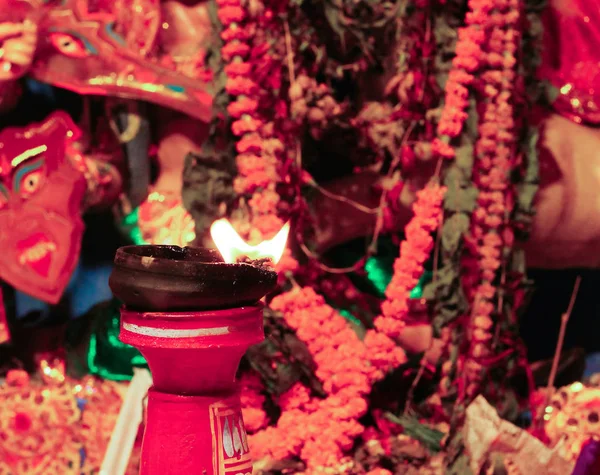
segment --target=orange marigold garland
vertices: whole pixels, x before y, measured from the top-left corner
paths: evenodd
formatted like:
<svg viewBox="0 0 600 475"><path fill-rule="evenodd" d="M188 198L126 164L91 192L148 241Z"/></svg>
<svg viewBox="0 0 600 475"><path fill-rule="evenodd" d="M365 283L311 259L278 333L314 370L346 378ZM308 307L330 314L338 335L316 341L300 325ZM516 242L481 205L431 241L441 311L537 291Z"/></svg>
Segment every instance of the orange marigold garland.
<svg viewBox="0 0 600 475"><path fill-rule="evenodd" d="M431 183L417 194L417 199L413 206L414 215L405 229L406 239L401 243L400 256L394 264L394 274L386 290L386 300L382 306L382 315L376 318L374 323L377 329L391 339L396 340L400 334L408 314L408 302L411 290L416 286L423 271L423 265L428 258L434 243L430 233L438 229L442 215L442 206L446 188L436 183ZM450 159L456 155L450 142L460 135L468 115L466 111L469 94L468 86L474 82L473 73L479 68L483 55L481 47L485 39L484 27L491 4L486 0L469 0L470 11L467 15L467 26L459 29L455 56L453 66L445 85L445 101L438 126L438 138L433 140L432 149L438 156Z"/></svg>
<svg viewBox="0 0 600 475"><path fill-rule="evenodd" d="M423 266L435 244L430 234L438 228L442 214L442 204L446 188L436 183L432 183L417 193L417 199L413 206L414 215L405 229L406 238L400 245L400 257L394 262L394 274L386 290L386 300L382 305L382 315L375 319L375 327L390 338L396 340L400 334L408 314L408 302L411 290L417 285L419 279L423 272Z"/></svg>
<svg viewBox="0 0 600 475"><path fill-rule="evenodd" d="M343 317L336 312L312 288L296 288L277 297L272 302L272 308L282 312L288 324L296 330L298 337L306 343L313 356L317 366L316 375L322 382L329 396L325 399L312 398L305 387L297 385L279 399L283 412L276 426L267 428L251 437L251 446L256 458L268 458L279 460L298 455L307 464L307 473L322 473L323 468L339 465L345 453L352 447L354 440L364 429L357 419L367 412L368 405L365 399L370 391L373 382L384 373L377 365L383 360L384 365L398 365L405 361L404 351L396 347L392 354L396 361L390 362L388 356L377 358L371 363L369 351Z"/></svg>
<svg viewBox="0 0 600 475"><path fill-rule="evenodd" d="M471 232L479 261L480 283L475 290L470 327L470 348L465 366L467 380L466 393L472 397L478 391L484 365L482 361L490 352L493 322L491 317L495 310L496 289L493 284L501 264L503 247L511 247L513 239L511 229L505 226L507 211L511 209L510 173L513 166L512 160L515 143L513 108L511 103L516 61L515 57L517 36L516 25L519 19L519 0L495 1L495 10L491 17L491 22L494 26L490 33L485 56L488 70L483 76L486 103L482 121L479 127L480 137L476 145L477 166L474 179L480 191L478 198L479 207L474 211Z"/></svg>
<svg viewBox="0 0 600 475"><path fill-rule="evenodd" d="M265 51L266 44L253 45L252 40L256 38L257 28L249 13L239 0L217 0L219 18L223 26L221 37L224 43L221 53L226 64L225 71L228 79L225 86L227 93L236 98L227 107L228 112L234 120L231 127L234 135L239 138L236 148L237 152L236 163L239 175L234 182L234 190L240 195L249 197L248 204L251 211L251 221L241 230L253 243L271 238L285 223L278 215L280 197L275 188L281 177L279 173L280 162L285 150L283 142L276 136L273 122L265 119L261 112L261 97L264 93L263 88L255 80L257 67L264 68L264 62L272 62L272 57ZM260 57L254 58L257 49L264 53Z"/></svg>
<svg viewBox="0 0 600 475"><path fill-rule="evenodd" d="M437 130L440 137L435 139L432 144L434 150L440 157L451 158L455 157L455 149L449 144L452 140L460 136L464 124L467 118L466 109L468 105L469 92L468 88L474 81L474 74L479 68L484 56L481 48L485 39L485 27L488 22L489 14L492 4L489 0L469 0L469 11L466 16L466 26L458 29L458 40L456 46L456 54L452 62L452 68L445 85L445 100Z"/></svg>

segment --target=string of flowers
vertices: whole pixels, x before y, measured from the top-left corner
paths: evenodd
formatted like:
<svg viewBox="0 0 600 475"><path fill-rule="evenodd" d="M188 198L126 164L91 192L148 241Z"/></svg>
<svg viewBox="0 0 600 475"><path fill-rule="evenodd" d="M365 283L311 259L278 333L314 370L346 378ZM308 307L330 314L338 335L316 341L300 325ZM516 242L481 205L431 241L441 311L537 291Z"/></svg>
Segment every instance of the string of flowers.
<svg viewBox="0 0 600 475"><path fill-rule="evenodd" d="M493 4L496 10L491 16L491 23L495 25L490 34L485 58L488 69L482 76L483 92L486 102L483 119L479 127L480 136L475 149L477 158L474 181L479 190L478 207L472 215L471 237L479 262L480 282L475 291L470 328L470 347L465 365L466 393L470 398L477 393L482 379L483 360L491 351L490 344L493 336L491 330L494 325L492 318L497 291L493 284L502 261L503 247L511 248L513 239L510 228L504 226L512 198L509 186L515 142L513 108L511 103L516 61L515 56L517 35L516 26L519 19L519 0L498 0Z"/></svg>
<svg viewBox="0 0 600 475"><path fill-rule="evenodd" d="M409 311L408 301L412 290L417 284L419 279L423 272L423 266L434 246L434 241L430 234L438 228L442 214L442 204L446 188L433 182L417 193L417 199L413 205L413 216L405 229L405 238L400 247L400 255L394 264L394 274L385 292L386 300L382 305L382 314L375 319L374 324L377 329L392 340L397 340L405 324L405 320Z"/></svg>
<svg viewBox="0 0 600 475"><path fill-rule="evenodd" d="M274 58L269 53L269 46L266 41L262 41L257 23L239 0L217 0L219 19L223 26L221 37L224 43L221 52L226 65L224 69L227 76L226 92L236 98L227 106L227 111L234 120L231 127L234 135L239 138L236 148L237 152L236 163L239 175L234 182L234 189L240 196L249 196L248 204L251 211L251 219L240 231L254 243L272 237L285 223L278 215L280 196L276 190L276 184L282 180L279 171L280 162L285 150L283 142L276 136L274 122L267 120L261 112L261 100L265 95L264 89L257 79L273 66ZM278 88L278 84L268 84L274 89Z"/></svg>
<svg viewBox="0 0 600 475"><path fill-rule="evenodd" d="M268 459L279 460L298 455L306 464L308 473L323 473L324 467L336 467L343 463L344 456L352 446L355 439L365 430L357 420L366 413L368 406L366 399L373 383L383 375L387 369L403 363L406 359L404 351L392 343L391 347L374 332L369 334L363 343L348 325L346 320L327 304L312 288L296 288L277 297L271 303L272 308L282 312L288 324L296 330L298 337L307 344L317 366L316 375L322 382L328 397L324 399L312 398L307 388L298 384L280 398L282 413L276 426L270 427L251 436L250 443L255 459Z"/></svg>
<svg viewBox="0 0 600 475"><path fill-rule="evenodd" d="M432 149L439 157L450 158L455 157L455 148L450 144L452 140L460 136L468 115L465 111L468 105L469 91L468 87L474 82L474 73L480 68L483 56L481 48L485 40L485 28L487 24L492 3L488 0L468 0L469 11L465 19L466 26L458 29L458 39L450 73L445 85L445 100L437 129L439 136L432 142Z"/></svg>
<svg viewBox="0 0 600 475"><path fill-rule="evenodd" d="M439 136L433 141L432 148L439 157L450 159L455 157L456 149L451 143L462 136L465 122L468 116L470 89L479 86L475 76L485 64L485 55L482 49L486 41L486 33L492 24L490 13L494 3L487 0L469 0L468 5L469 9L465 18L465 27L458 29L458 37L451 69L445 87L445 100L437 130ZM440 394L446 397L449 393L451 382L457 370L462 368L462 359L457 359L461 368L457 368L455 359L450 356L458 347L452 350L451 346L459 344L458 340L453 342L451 332L447 329L442 333L443 353L447 359L442 365L439 387ZM472 288L477 285L477 262L473 263L469 255L464 255L457 261L460 268L455 270L461 274L460 286L465 293L468 302L472 302ZM472 211L464 209L458 213L454 212L447 214L448 226L452 226L453 232L457 232L456 226L451 221L463 218L466 224L469 220L464 213ZM468 319L468 315L464 315L457 322ZM466 228L463 237L466 241L468 237ZM449 265L457 265L450 261Z"/></svg>
<svg viewBox="0 0 600 475"><path fill-rule="evenodd" d="M420 191L413 207L414 216L405 228L406 239L401 245L400 258L394 263L394 275L386 290L386 300L382 306L382 315L375 320L375 327L393 339L397 339L408 314L408 302L411 291L417 283L423 271L423 264L428 259L434 243L430 233L438 229L442 212L442 202L446 189L436 184L432 184ZM474 81L473 73L480 68L482 57L481 47L485 39L484 27L487 21L490 5L487 0L470 0L465 27L458 30L458 39L456 47L456 55L452 62L452 67L445 85L445 99L437 129L438 135L432 142L432 150L439 157L450 159L456 155L451 142L460 135L468 115L465 111L468 105L469 87Z"/></svg>

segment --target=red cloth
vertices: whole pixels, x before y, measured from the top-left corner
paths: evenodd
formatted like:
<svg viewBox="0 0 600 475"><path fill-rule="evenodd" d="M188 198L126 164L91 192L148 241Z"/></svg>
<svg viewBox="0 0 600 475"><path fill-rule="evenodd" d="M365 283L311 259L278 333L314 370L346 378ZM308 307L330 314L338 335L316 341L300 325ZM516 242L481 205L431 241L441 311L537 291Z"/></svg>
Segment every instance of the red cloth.
<svg viewBox="0 0 600 475"><path fill-rule="evenodd" d="M592 125L600 125L600 0L552 0L544 18L544 44L543 63L540 69L541 78L549 80L559 90L560 94L554 105L558 113L566 116L578 123L584 123Z"/></svg>

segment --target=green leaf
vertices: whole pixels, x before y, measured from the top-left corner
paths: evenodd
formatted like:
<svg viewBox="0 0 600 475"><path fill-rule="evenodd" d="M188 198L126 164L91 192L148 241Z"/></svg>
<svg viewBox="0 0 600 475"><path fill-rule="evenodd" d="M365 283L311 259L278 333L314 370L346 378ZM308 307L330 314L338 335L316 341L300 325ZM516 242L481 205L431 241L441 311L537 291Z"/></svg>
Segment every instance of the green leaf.
<svg viewBox="0 0 600 475"><path fill-rule="evenodd" d="M452 254L457 251L463 235L469 228L470 220L467 214L458 212L453 215L445 221L442 231L442 246L445 251Z"/></svg>
<svg viewBox="0 0 600 475"><path fill-rule="evenodd" d="M455 162L458 168L462 170L465 176L471 176L474 159L473 154L473 148L472 144L466 144L459 147L455 150L456 155Z"/></svg>
<svg viewBox="0 0 600 475"><path fill-rule="evenodd" d="M450 211L471 213L476 208L477 204L478 191L476 187L471 185L466 187L448 187L448 190L444 199L444 209Z"/></svg>
<svg viewBox="0 0 600 475"><path fill-rule="evenodd" d="M444 433L421 424L418 419L405 415L397 416L388 412L384 416L390 421L403 427L405 434L424 445L426 448L435 453L441 451L441 443L445 435Z"/></svg>
<svg viewBox="0 0 600 475"><path fill-rule="evenodd" d="M346 31L342 24L340 17L340 13L339 9L334 6L330 4L326 4L324 10L325 16L329 24L335 33L338 35L343 47L345 44L345 37Z"/></svg>
<svg viewBox="0 0 600 475"><path fill-rule="evenodd" d="M516 186L518 191L517 196L518 203L520 208L524 210L529 210L533 211L533 204L539 187L537 184L527 183L523 183Z"/></svg>
<svg viewBox="0 0 600 475"><path fill-rule="evenodd" d="M471 97L469 101L469 106L467 110L468 116L465 125L465 129L466 135L474 140L478 135L479 115L477 111L477 104L475 98ZM471 152L472 155L472 149Z"/></svg>
<svg viewBox="0 0 600 475"><path fill-rule="evenodd" d="M538 152L539 130L536 128L531 128L528 135L525 149L527 160L526 172L523 178L524 182L537 183L539 176L539 165Z"/></svg>
<svg viewBox="0 0 600 475"><path fill-rule="evenodd" d="M442 293L444 288L449 288L458 277L458 274L454 266L450 262L438 269L435 280L432 281L423 288L422 298L423 298L429 301L433 301L437 299L440 293Z"/></svg>

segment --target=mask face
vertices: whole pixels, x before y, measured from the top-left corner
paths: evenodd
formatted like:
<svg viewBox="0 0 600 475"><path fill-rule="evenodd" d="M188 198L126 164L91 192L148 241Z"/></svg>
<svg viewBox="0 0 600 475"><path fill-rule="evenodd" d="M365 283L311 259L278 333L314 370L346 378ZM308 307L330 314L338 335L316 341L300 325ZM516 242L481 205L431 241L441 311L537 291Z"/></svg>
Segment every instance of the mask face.
<svg viewBox="0 0 600 475"><path fill-rule="evenodd" d="M68 158L66 153L71 143L79 137L80 133L68 115L62 112L56 112L40 124L32 124L24 128L6 128L0 132L0 247L2 254L0 261L0 278L23 292L50 303L57 303L62 295L78 260L84 226L81 217L81 208L86 189L82 165Z"/></svg>
<svg viewBox="0 0 600 475"><path fill-rule="evenodd" d="M32 18L38 25L38 41L34 60L29 74L37 80L86 95L91 94L142 100L177 110L204 121L212 119L212 96L208 91L208 79L187 77L165 63L161 55L159 31L163 24L160 0L19 0L0 0L0 13L7 3L20 6L23 18Z"/></svg>

